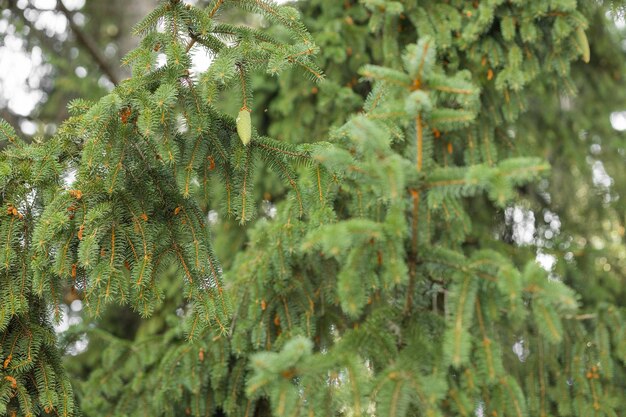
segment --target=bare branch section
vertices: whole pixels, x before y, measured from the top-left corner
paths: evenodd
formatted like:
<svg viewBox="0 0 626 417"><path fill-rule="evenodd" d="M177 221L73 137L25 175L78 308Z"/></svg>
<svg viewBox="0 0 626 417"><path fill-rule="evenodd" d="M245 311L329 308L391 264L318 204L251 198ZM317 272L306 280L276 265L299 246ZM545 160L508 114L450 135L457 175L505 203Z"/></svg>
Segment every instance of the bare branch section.
<svg viewBox="0 0 626 417"><path fill-rule="evenodd" d="M113 84L117 85L120 82L117 76L93 39L86 34L73 20L73 13L66 8L62 0L57 0L57 10L64 14L68 21L71 29L75 35L77 40L91 56L101 70Z"/></svg>

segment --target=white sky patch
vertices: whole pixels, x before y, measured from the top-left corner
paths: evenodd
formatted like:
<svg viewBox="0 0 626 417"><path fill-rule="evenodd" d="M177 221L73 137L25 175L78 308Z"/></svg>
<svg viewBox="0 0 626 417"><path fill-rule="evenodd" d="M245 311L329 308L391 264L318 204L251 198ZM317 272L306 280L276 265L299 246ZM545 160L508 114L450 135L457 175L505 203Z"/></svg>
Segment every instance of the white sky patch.
<svg viewBox="0 0 626 417"><path fill-rule="evenodd" d="M70 305L70 309L74 312L79 312L82 310L83 306L83 304L81 300L77 299L74 299Z"/></svg>
<svg viewBox="0 0 626 417"><path fill-rule="evenodd" d="M87 76L88 72L86 68L82 66L79 66L75 68L75 74L80 78L84 78Z"/></svg>
<svg viewBox="0 0 626 417"><path fill-rule="evenodd" d="M83 304L81 300L73 300L69 307L62 303L59 308L62 310L62 316L60 322L53 326L56 333L59 334L67 331L72 326L81 324L84 321L80 315L83 308ZM67 347L67 354L74 356L83 352L87 349L89 341L86 334L82 334L79 339Z"/></svg>
<svg viewBox="0 0 626 417"><path fill-rule="evenodd" d="M208 54L204 48L198 48L194 47L192 50L192 72L195 74L199 74L205 72L209 67L213 60L213 57Z"/></svg>
<svg viewBox="0 0 626 417"><path fill-rule="evenodd" d="M525 209L519 206L512 207L508 207L505 211L505 222L512 226L513 235L513 239L518 246L531 245L534 241L535 231L535 216L533 211Z"/></svg>
<svg viewBox="0 0 626 417"><path fill-rule="evenodd" d="M111 58L114 57L117 52L118 48L116 47L118 46L113 43L108 43L110 44L107 44L103 52L104 52L104 54L107 58Z"/></svg>
<svg viewBox="0 0 626 417"><path fill-rule="evenodd" d="M0 33L6 33L9 28L9 24L8 20L4 19L0 20Z"/></svg>
<svg viewBox="0 0 626 417"><path fill-rule="evenodd" d="M209 224L213 225L217 224L219 220L219 216L218 212L214 210L210 210L207 216L207 221L208 219Z"/></svg>
<svg viewBox="0 0 626 417"><path fill-rule="evenodd" d="M626 130L626 111L617 111L619 112L614 112L610 114L610 122L612 126L615 130L622 131Z"/></svg>
<svg viewBox="0 0 626 417"><path fill-rule="evenodd" d="M63 177L63 179L64 185L66 189L70 189L74 183L76 179L77 171L76 169L70 169Z"/></svg>
<svg viewBox="0 0 626 417"><path fill-rule="evenodd" d="M85 0L63 0L63 3L68 10L77 10L82 9L85 4Z"/></svg>
<svg viewBox="0 0 626 417"><path fill-rule="evenodd" d="M103 75L98 79L98 85L103 88L104 88L108 91L112 91L113 90L115 86L109 79L109 78Z"/></svg>
<svg viewBox="0 0 626 417"><path fill-rule="evenodd" d="M38 102L44 97L43 93L35 88L31 88L30 84L34 84L38 86L39 79L30 80L35 65L42 63L42 50L34 47L32 53L26 53L23 49L23 41L12 35L6 35L4 44L0 49L0 104L8 106L11 111L22 116L27 116L32 112Z"/></svg>
<svg viewBox="0 0 626 417"><path fill-rule="evenodd" d="M617 28L620 29L620 30L625 28L626 26L626 20L624 15L620 15L618 16L614 16L614 19L613 19Z"/></svg>
<svg viewBox="0 0 626 417"><path fill-rule="evenodd" d="M53 10L56 8L57 2L62 0L31 0L31 5L40 10ZM64 0L62 1L66 8L70 10L74 10L82 8L85 4L85 0ZM17 6L23 9L28 2L24 1L19 1Z"/></svg>
<svg viewBox="0 0 626 417"><path fill-rule="evenodd" d="M544 212L543 219L547 227L537 229L535 215L533 211L518 206L510 207L505 210L505 223L512 228L513 240L517 246L535 245L539 248L536 253L535 262L541 266L548 274L548 279L553 280L561 280L553 271L558 261L557 257L551 254L543 252L541 248L545 245L549 247L549 241L560 233L561 223L559 216L555 213L548 211ZM522 356L523 350L523 341L519 341L513 347L514 352L516 353L522 362L525 360ZM543 237L536 235L543 230Z"/></svg>
<svg viewBox="0 0 626 417"><path fill-rule="evenodd" d="M539 251L536 256L536 261L542 268L548 272L551 272L556 264L557 260L557 258L553 255L544 253Z"/></svg>
<svg viewBox="0 0 626 417"><path fill-rule="evenodd" d="M86 350L88 346L89 342L88 338L86 334L83 334L76 342L69 346L68 347L67 353L72 356L75 356L86 351Z"/></svg>
<svg viewBox="0 0 626 417"><path fill-rule="evenodd" d="M67 31L68 23L66 18L61 14L55 11L41 11L36 18L34 25L36 29L45 31L47 36L53 36L57 34L62 34Z"/></svg>
<svg viewBox="0 0 626 417"><path fill-rule="evenodd" d="M20 123L20 128L23 133L30 136L34 135L37 131L37 124L36 124L29 120L22 120Z"/></svg>
<svg viewBox="0 0 626 417"><path fill-rule="evenodd" d="M530 350L525 346L525 342L524 339L519 339L512 347L513 351L521 362L525 362L525 361L528 357L530 353Z"/></svg>
<svg viewBox="0 0 626 417"><path fill-rule="evenodd" d="M51 10L55 9L56 5L56 0L32 0L32 3L35 8L42 10Z"/></svg>
<svg viewBox="0 0 626 417"><path fill-rule="evenodd" d="M72 10L82 9L82 8L85 4L85 0L63 0L63 4L65 5L67 9Z"/></svg>
<svg viewBox="0 0 626 417"><path fill-rule="evenodd" d="M74 13L72 19L76 25L81 26L81 27L85 25L86 19L85 15L79 12L75 12L77 13Z"/></svg>
<svg viewBox="0 0 626 417"><path fill-rule="evenodd" d="M54 324L54 329L56 333L59 333L64 332L68 330L70 325L68 316L69 310L68 306L64 304L61 304L59 308L60 308L62 315L61 314L61 319L58 324Z"/></svg>
<svg viewBox="0 0 626 417"><path fill-rule="evenodd" d="M601 154L600 153L602 149L600 144L595 143L590 146L590 152L595 155Z"/></svg>
<svg viewBox="0 0 626 417"><path fill-rule="evenodd" d="M607 172L602 162L597 160L592 163L592 178L594 185L605 188L609 188L612 184L613 180Z"/></svg>
<svg viewBox="0 0 626 417"><path fill-rule="evenodd" d="M163 53L161 53L157 55L156 66L156 68L160 68L166 65L167 61L167 56Z"/></svg>
<svg viewBox="0 0 626 417"><path fill-rule="evenodd" d="M277 209L276 207L273 203L268 200L263 200L262 205L262 209L264 213L268 218L273 219L276 217L277 213Z"/></svg>
<svg viewBox="0 0 626 417"><path fill-rule="evenodd" d="M35 109L36 105L44 99L45 95L40 89L40 81L50 69L50 65L43 62L43 54L41 48L34 46L30 52L24 51L24 42L17 36L13 34L15 29L7 19L1 19L0 28L5 35L4 42L0 47L0 105L8 107L10 111L21 116L27 116ZM48 36L64 34L67 30L67 21L61 14L48 10L40 12L30 9L25 15L31 21L37 29L45 31ZM34 5L43 9L55 8L56 2L45 0L36 0ZM28 3L18 2L18 7L25 8ZM30 126L26 125L24 127L29 130Z"/></svg>
<svg viewBox="0 0 626 417"><path fill-rule="evenodd" d="M546 211L544 214L544 220L550 227L554 232L558 234L560 231L561 226L561 222L559 217L557 214L550 211Z"/></svg>

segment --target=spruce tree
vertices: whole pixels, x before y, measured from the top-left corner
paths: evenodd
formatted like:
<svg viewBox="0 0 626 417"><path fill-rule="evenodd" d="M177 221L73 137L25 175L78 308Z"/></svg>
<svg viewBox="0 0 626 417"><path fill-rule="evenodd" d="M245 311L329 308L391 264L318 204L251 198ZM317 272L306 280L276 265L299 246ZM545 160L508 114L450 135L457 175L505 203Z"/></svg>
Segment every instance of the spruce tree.
<svg viewBox="0 0 626 417"><path fill-rule="evenodd" d="M264 0L213 0L197 7L180 0L165 0L134 29L142 44L124 58L133 75L97 101L74 100L69 107L71 116L53 137L25 142L6 121L0 124L3 147L0 158L3 211L0 227L0 359L0 415L231 416L619 416L626 413L626 351L623 225L623 204L610 195L603 209L582 204L571 209L620 227L603 259L615 269L605 283L592 266L601 258L573 238L522 246L511 237L510 213L525 203L537 211L552 208L550 184L568 183L564 163L581 147L577 136L613 137L609 125L593 122L607 107L588 105L620 76L625 64L612 50L619 42L607 26L607 11L619 11L618 5L567 0L465 1L312 0L287 6ZM84 322L59 337L53 330L67 300L82 299L87 315ZM577 262L561 262L551 274L536 263L536 250L577 253ZM210 53L214 60L206 72L195 74L190 65L193 53ZM127 307L142 317L135 328L123 329L115 315ZM68 349L80 338L90 341L86 352L64 358L58 346ZM260 16L262 24L243 24L249 16ZM575 216L563 208L561 219Z"/></svg>

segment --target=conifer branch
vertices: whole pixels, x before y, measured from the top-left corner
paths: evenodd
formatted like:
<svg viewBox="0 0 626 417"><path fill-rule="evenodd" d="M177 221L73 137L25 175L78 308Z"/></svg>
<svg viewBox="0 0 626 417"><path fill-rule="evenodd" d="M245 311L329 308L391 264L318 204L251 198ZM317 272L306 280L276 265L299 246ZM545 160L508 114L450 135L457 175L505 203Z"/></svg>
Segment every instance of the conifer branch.
<svg viewBox="0 0 626 417"><path fill-rule="evenodd" d="M415 289L416 275L417 275L418 247L419 240L418 239L419 217L420 191L412 189L410 191L412 200L411 239L411 252L409 260L409 283L406 297L404 310L405 314L410 313L412 309L412 303L413 293Z"/></svg>
<svg viewBox="0 0 626 417"><path fill-rule="evenodd" d="M494 356L491 346L492 342L488 336L487 333L481 308L480 297L476 297L475 304L476 314L478 321L480 330L483 338L482 343L482 347L485 351L486 360L488 369L488 375L491 381L496 379L496 373L495 366L493 362Z"/></svg>
<svg viewBox="0 0 626 417"><path fill-rule="evenodd" d="M210 12L209 13L209 17L211 18L215 17L214 16L218 11L221 6L224 2L224 0L217 0L214 6Z"/></svg>
<svg viewBox="0 0 626 417"><path fill-rule="evenodd" d="M188 35L192 38L191 39L188 43L185 49L185 53L188 53L192 48L195 44L195 43L199 41L198 35L194 34L190 30ZM224 2L224 0L217 0L217 2L209 13L209 18L213 18L215 14L216 14L221 6Z"/></svg>
<svg viewBox="0 0 626 417"><path fill-rule="evenodd" d="M251 154L251 147L247 147L246 152L244 163L243 172L242 185L240 193L241 197L241 207L240 224L246 223L248 214L246 212L248 201L248 183L249 169Z"/></svg>
<svg viewBox="0 0 626 417"><path fill-rule="evenodd" d="M428 55L428 50L430 49L431 45L431 41L429 40L425 42L424 41L423 49L417 72L417 76L415 81L414 88L419 89L421 86L426 58Z"/></svg>
<svg viewBox="0 0 626 417"><path fill-rule="evenodd" d="M254 146L260 147L268 150L275 153L281 154L287 157L309 160L311 158L309 154L304 152L299 152L291 150L279 142L264 137L260 138L254 142Z"/></svg>
<svg viewBox="0 0 626 417"><path fill-rule="evenodd" d="M422 172L423 158L423 126L422 119L421 115L418 115L415 120L416 138L416 168L418 172Z"/></svg>
<svg viewBox="0 0 626 417"><path fill-rule="evenodd" d="M252 110L248 108L247 103L247 98L248 94L246 90L246 80L244 74L243 66L241 63L237 63L236 65L238 73L240 79L240 83L242 91L242 105L241 110L246 110L250 111Z"/></svg>
<svg viewBox="0 0 626 417"><path fill-rule="evenodd" d="M301 217L304 213L304 206L298 185L297 184L295 178L289 171L286 165L280 160L277 159L273 161L275 165L279 167L280 170L289 183L292 188L296 194L296 199L298 203L299 210L299 214Z"/></svg>
<svg viewBox="0 0 626 417"><path fill-rule="evenodd" d="M319 164L317 165L316 166L316 174L317 184L319 195L320 204L323 206L325 202L321 183L321 171L320 173L321 168Z"/></svg>

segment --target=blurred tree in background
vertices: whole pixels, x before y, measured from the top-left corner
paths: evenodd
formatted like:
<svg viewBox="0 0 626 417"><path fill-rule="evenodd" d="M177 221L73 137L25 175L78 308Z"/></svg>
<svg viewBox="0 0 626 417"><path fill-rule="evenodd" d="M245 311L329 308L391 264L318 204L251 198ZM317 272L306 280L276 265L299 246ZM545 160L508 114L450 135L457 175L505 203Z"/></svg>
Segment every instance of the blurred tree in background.
<svg viewBox="0 0 626 417"><path fill-rule="evenodd" d="M2 96L3 157L0 166L4 214L0 231L2 276L0 415L107 415L239 415L620 416L626 414L626 267L624 187L626 108L623 5L618 1L451 1L311 0L290 3L300 12L263 0L163 1L88 1L1 0L0 38L3 91L10 91L10 60L20 48L34 61L28 84L38 102L31 111ZM247 147L238 142L235 116L251 109L253 140ZM225 286L224 309L203 297L219 285ZM115 290L99 285L101 275L113 279ZM143 285L143 267L153 276L150 286ZM10 124L26 139L17 146Z"/></svg>
<svg viewBox="0 0 626 417"><path fill-rule="evenodd" d="M138 39L131 34L131 27L154 8L154 2L148 0L128 2L115 0L105 2L83 1L63 2L41 0L35 1L2 0L3 26L2 39L10 38L11 46L20 41L19 47L39 65L32 68L27 81L29 87L39 90L43 93L43 98L30 119L42 123L60 124L67 116L67 103L75 97L98 98L122 79L130 76L130 71L120 65L121 58L137 45ZM4 105L3 115L5 119L19 121L24 114L16 114ZM6 72L11 71L12 62L7 62ZM6 60L15 56L5 51ZM4 83L13 78L4 76Z"/></svg>

